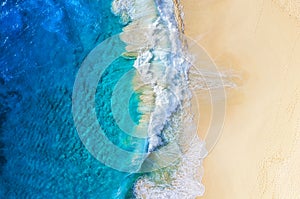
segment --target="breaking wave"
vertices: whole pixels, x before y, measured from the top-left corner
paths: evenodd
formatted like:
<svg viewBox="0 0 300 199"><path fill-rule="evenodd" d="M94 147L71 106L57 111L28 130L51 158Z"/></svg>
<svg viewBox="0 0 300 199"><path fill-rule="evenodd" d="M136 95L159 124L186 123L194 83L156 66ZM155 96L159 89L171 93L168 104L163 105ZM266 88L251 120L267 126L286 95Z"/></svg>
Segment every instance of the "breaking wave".
<svg viewBox="0 0 300 199"><path fill-rule="evenodd" d="M183 14L178 12L180 5L178 1L166 0L114 0L112 6L112 11L117 15L121 16L122 23L127 24L123 29L121 38L128 46L122 56L135 59L134 66L137 72L133 84L140 88L142 83L142 89L137 89L140 95L139 111L142 115L139 122L140 129L147 131L148 143L148 159L145 160L145 164L150 161L152 165L159 165L166 161L167 157L175 155L167 150L163 151L164 147L173 149L172 152L176 151L178 159L167 167L159 169L143 175L136 182L134 188L135 198L192 198L203 195L204 191L204 187L201 183L203 173L202 162L207 153L204 142L198 138L196 126L194 123L190 108L192 93L191 89L204 89L208 87L216 88L224 86L223 82L214 81L215 77L219 77L220 74L209 71L198 72L190 67L191 65L192 56L188 53L188 45L184 38L182 20ZM211 82L207 84L200 76L207 75ZM189 78L189 73L194 76L197 83L193 83ZM161 149L161 154L156 154L154 159L151 155L155 153ZM234 86L228 80L228 86Z"/></svg>

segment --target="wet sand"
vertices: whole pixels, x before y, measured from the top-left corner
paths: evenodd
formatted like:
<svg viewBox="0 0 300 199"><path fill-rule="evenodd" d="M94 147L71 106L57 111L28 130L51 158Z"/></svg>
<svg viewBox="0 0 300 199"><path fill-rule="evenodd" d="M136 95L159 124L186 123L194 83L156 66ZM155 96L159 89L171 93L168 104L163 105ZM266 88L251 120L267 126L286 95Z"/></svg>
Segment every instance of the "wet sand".
<svg viewBox="0 0 300 199"><path fill-rule="evenodd" d="M237 71L242 78L238 88L228 90L227 110L223 132L217 144L204 161L204 177L203 182L206 187L206 192L202 198L211 199L272 198L285 199L300 198L300 79L300 5L297 1L269 0L211 0L207 1L199 0L184 0L180 3L184 6L184 16L185 34L195 40L206 49L218 66ZM202 122L199 129L199 133L202 137L209 123L209 119L203 113L210 112L206 106L206 102L199 98L202 108Z"/></svg>

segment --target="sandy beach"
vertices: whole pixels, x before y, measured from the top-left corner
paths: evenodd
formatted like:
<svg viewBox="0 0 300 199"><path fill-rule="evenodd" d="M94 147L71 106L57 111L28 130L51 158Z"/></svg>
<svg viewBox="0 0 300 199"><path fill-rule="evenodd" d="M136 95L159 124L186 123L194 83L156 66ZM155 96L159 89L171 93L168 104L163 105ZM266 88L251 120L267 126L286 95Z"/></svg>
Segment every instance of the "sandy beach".
<svg viewBox="0 0 300 199"><path fill-rule="evenodd" d="M185 34L197 41L199 45L203 46L218 66L236 71L242 77L236 89L228 89L228 95L227 110L224 127L219 141L204 162L204 177L203 182L206 188L206 192L202 198L209 199L237 199L258 198L289 199L300 198L300 102L300 5L299 1L277 0L211 0L207 1L193 0L183 0ZM203 137L203 131L209 124L208 117L204 117L198 133ZM204 113L210 110L205 110L205 101L201 101Z"/></svg>

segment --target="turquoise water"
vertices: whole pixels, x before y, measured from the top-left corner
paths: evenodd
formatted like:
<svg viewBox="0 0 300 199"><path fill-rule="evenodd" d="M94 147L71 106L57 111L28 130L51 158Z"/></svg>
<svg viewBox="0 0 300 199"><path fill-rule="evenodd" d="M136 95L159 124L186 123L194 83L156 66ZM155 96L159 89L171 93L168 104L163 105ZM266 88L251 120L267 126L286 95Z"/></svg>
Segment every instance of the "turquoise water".
<svg viewBox="0 0 300 199"><path fill-rule="evenodd" d="M123 76L134 69L133 67L134 61L130 60L121 57L116 60L105 70L103 75L102 75L98 85L96 94L95 107L97 115L98 121L104 132L113 144L124 150L132 152L137 152L141 153L145 152L145 146L146 140L139 138L134 137L130 135L131 132L124 132L116 122L113 114L117 115L117 113L112 113L111 99L117 83L118 83ZM133 121L137 124L140 114L137 110L139 101L138 94L133 91L132 83L127 81L132 80L133 76L130 72L130 78L126 81L124 87L129 87L127 92L131 96L128 105L125 101L123 109L117 111L125 112L127 108L129 112ZM117 103L122 103L127 93L121 93L117 98ZM134 132L134 129L130 130Z"/></svg>
<svg viewBox="0 0 300 199"><path fill-rule="evenodd" d="M111 1L75 0L58 1L50 0L14 0L1 2L0 27L0 135L0 198L124 198L128 198L132 196L130 189L137 176L111 169L102 164L89 153L81 142L74 125L71 111L73 84L78 70L83 60L92 49L105 39L120 32L123 26L119 23L120 19L111 13ZM99 121L103 127L107 127L105 132L112 142L127 150L143 150L144 140L134 139L124 133L112 122L109 97L113 87L120 76L132 68L132 61L119 58L107 69L105 78L99 82L96 98L96 107ZM130 102L132 116L137 123L140 114L136 111L138 96L133 96Z"/></svg>

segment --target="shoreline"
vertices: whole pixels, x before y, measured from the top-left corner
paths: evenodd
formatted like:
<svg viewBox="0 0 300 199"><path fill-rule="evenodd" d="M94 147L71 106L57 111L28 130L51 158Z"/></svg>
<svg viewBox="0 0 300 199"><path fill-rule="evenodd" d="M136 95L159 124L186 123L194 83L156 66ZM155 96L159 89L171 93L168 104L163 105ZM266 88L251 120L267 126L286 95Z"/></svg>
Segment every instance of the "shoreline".
<svg viewBox="0 0 300 199"><path fill-rule="evenodd" d="M204 160L204 174L203 183L206 189L203 198L209 199L220 198L224 199L255 198L296 198L300 196L300 192L297 188L300 184L297 180L300 176L300 162L298 158L300 153L300 97L300 80L296 77L300 72L299 66L300 60L297 56L300 52L300 28L296 10L287 12L291 7L287 9L278 6L278 2L268 1L261 2L257 0L249 2L243 0L200 2L196 0L183 0L185 34L195 40L206 49L217 65L239 72L241 76L238 89L228 90L228 99L225 125L220 139L212 152ZM206 122L199 128L203 128L208 125L209 117ZM202 138L204 132L198 132ZM208 110L203 109L201 114ZM204 109L206 104L202 102Z"/></svg>
<svg viewBox="0 0 300 199"><path fill-rule="evenodd" d="M129 58L136 58L133 65L137 72L132 83L134 88L138 88L138 82L148 86L150 90L140 90L140 102L137 109L145 115L139 120L143 122L142 131L147 130L148 144L147 152L149 155L143 164L141 169L153 169L156 165L161 167L160 170L152 171L149 175L145 175L135 182L133 190L137 197L146 198L178 197L185 198L193 198L204 193L203 186L198 179L203 177L201 171L203 158L206 154L204 148L203 143L196 138L187 136L186 131L193 132L193 136L197 132L190 126L186 129L182 127L185 122L190 122L190 117L184 117L185 106L181 106L189 99L189 92L187 80L188 63L184 61L182 57L186 52L182 48L182 39L183 25L181 17L180 6L177 1L170 0L161 2L152 0L148 0L127 4L124 2L116 0L113 4L113 11L120 16L130 19L128 24L124 27L120 38L126 45L126 52L122 55ZM177 161L177 157L181 159L176 164L172 166L164 168L164 164L169 164L169 161ZM142 27L148 27L150 31L143 31ZM187 138L191 139L189 145L187 143ZM165 147L160 147L169 142ZM141 9L143 6L147 11ZM178 122L184 122L180 124Z"/></svg>
<svg viewBox="0 0 300 199"><path fill-rule="evenodd" d="M181 0L172 0L174 5L174 8L175 18L177 22L178 26L179 32L184 33L184 24L183 13L184 15L182 8L180 1Z"/></svg>

